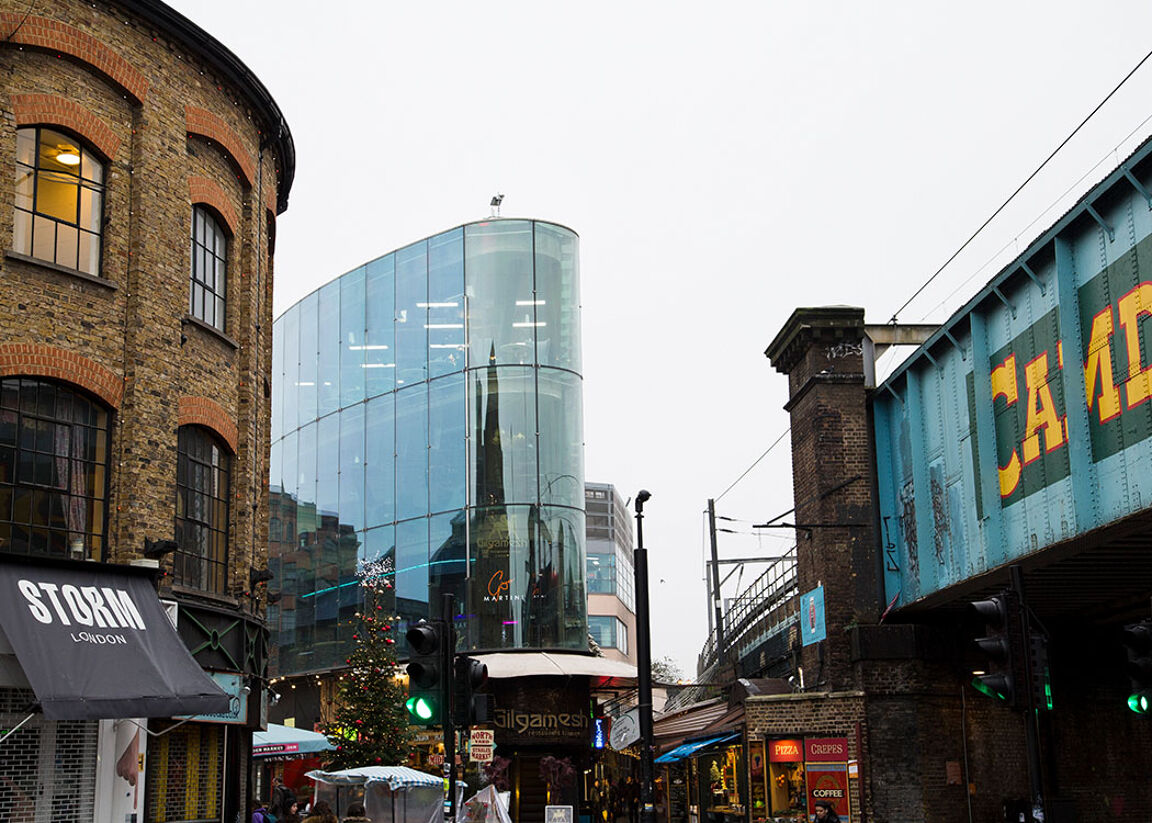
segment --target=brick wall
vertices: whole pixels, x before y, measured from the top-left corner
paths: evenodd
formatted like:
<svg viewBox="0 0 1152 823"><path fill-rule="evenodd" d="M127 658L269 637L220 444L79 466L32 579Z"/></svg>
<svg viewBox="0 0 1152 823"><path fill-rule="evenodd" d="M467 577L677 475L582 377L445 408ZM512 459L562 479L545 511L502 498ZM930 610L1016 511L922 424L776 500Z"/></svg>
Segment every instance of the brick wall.
<svg viewBox="0 0 1152 823"><path fill-rule="evenodd" d="M107 562L123 563L140 557L145 540L174 536L178 427L187 424L204 425L218 434L232 452L228 580L225 592L166 591L187 605L235 617L238 632L258 627L263 604L247 595L250 568L266 566L268 442L272 279L271 241L276 211L288 201L281 182L292 178L291 140L263 90L244 77L211 39L185 28L164 4L139 4L142 16L102 0L64 0L52 5L0 0L0 353L0 374L37 376L66 382L96 395L112 410ZM26 126L50 127L77 137L105 162L101 273L97 278L12 254L16 129ZM189 318L191 209L198 202L218 213L229 234L224 333ZM59 805L35 819L73 820L101 818L92 808L94 762L70 772L72 745L95 745L96 723L67 728L53 744L59 769L55 776L40 774L48 795L78 791L87 797L88 810ZM223 798L241 810L247 793L243 784L224 793L219 768L209 765L198 785L166 787L165 804L184 809L186 793ZM27 775L16 752L30 737L66 727L37 720L6 743L0 756L0 775L36 784L35 759ZM188 725L179 739L193 742L221 734L221 728ZM228 738L230 767L249 744L246 732ZM0 787L0 820L17 807ZM0 727L13 723L10 709L0 709ZM208 817L233 816L238 809L215 809ZM244 660L239 665L259 667L261 661Z"/></svg>
<svg viewBox="0 0 1152 823"><path fill-rule="evenodd" d="M120 563L139 555L145 539L171 537L175 512L176 430L183 421L209 425L234 449L228 602L241 606L250 566L263 566L266 543L267 404L263 387L270 378L271 264L268 253L269 205L277 202L278 159L260 140L271 128L260 120L259 107L185 46L151 24L100 3L64 2L26 14L26 4L5 0L0 3L0 29L8 40L0 50L4 88L0 100L0 249L11 249L16 127L30 125L50 126L79 136L107 161L102 273L98 281L7 255L0 260L0 326L5 329L0 373L42 375L72 382L98 395L114 408L108 559ZM222 335L188 319L191 206L199 201L220 214L230 233L226 324ZM190 420L186 413L201 398L211 398L215 408Z"/></svg>

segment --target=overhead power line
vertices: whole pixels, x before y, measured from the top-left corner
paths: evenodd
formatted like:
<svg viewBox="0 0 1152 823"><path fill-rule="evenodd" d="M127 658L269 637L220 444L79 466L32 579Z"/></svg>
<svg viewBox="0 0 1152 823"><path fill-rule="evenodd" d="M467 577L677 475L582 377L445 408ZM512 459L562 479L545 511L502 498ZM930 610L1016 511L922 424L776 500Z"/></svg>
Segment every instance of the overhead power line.
<svg viewBox="0 0 1152 823"><path fill-rule="evenodd" d="M895 324L900 313L912 303L975 238L979 235L1036 176L1055 156L1116 93L1152 55L1150 50L1136 65L1095 107L1081 122L1016 189L944 263L939 267L891 317L890 323Z"/></svg>
<svg viewBox="0 0 1152 823"><path fill-rule="evenodd" d="M789 433L791 428L789 426L748 468L731 484L719 495L713 499L717 502L721 499L757 466Z"/></svg>

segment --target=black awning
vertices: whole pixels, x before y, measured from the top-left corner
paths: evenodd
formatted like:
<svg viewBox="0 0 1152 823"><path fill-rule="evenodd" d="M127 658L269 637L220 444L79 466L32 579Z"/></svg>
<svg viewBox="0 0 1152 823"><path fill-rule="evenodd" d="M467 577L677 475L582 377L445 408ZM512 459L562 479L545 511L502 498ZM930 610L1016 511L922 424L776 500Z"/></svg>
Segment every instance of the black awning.
<svg viewBox="0 0 1152 823"><path fill-rule="evenodd" d="M138 717L165 717L228 712L229 696L199 667L175 631L156 594L150 571L131 567L86 563L36 564L12 561L0 558L0 623L47 718L57 720Z"/></svg>

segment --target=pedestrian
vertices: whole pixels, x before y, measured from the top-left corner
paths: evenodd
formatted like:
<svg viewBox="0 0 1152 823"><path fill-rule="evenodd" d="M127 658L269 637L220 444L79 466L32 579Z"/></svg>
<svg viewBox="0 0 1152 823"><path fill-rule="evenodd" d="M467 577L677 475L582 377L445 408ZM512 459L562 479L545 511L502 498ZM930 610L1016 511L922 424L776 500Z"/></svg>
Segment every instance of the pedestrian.
<svg viewBox="0 0 1152 823"><path fill-rule="evenodd" d="M628 819L630 823L638 823L639 819L639 803L640 799L639 784L631 773L627 777L624 788L624 799L627 805Z"/></svg>
<svg viewBox="0 0 1152 823"><path fill-rule="evenodd" d="M594 811L596 823L603 823L607 821L609 796L606 788L603 784L601 780L598 778L594 780L589 799Z"/></svg>
<svg viewBox="0 0 1152 823"><path fill-rule="evenodd" d="M281 823L283 816L283 812L278 798L275 794L271 802L255 810L251 819L251 823Z"/></svg>
<svg viewBox="0 0 1152 823"><path fill-rule="evenodd" d="M347 812L347 816L343 818L343 823L372 823L371 819L365 816L365 808L363 804L359 803L351 803L348 807Z"/></svg>
<svg viewBox="0 0 1152 823"><path fill-rule="evenodd" d="M815 813L815 818L816 823L840 823L840 819L829 801L823 800L818 800L814 803Z"/></svg>
<svg viewBox="0 0 1152 823"><path fill-rule="evenodd" d="M304 818L303 823L339 823L328 802L324 800L317 800L313 805L310 814Z"/></svg>
<svg viewBox="0 0 1152 823"><path fill-rule="evenodd" d="M278 797L279 813L276 818L277 823L300 823L300 817L298 813L298 803L296 795L292 789L286 786L281 786L278 790ZM274 807L278 804L275 800Z"/></svg>

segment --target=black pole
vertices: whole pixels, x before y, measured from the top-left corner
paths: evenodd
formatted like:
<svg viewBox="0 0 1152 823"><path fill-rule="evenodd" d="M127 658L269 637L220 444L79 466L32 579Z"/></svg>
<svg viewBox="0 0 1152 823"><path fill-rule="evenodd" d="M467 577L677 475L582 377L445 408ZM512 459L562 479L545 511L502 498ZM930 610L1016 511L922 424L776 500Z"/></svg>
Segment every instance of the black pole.
<svg viewBox="0 0 1152 823"><path fill-rule="evenodd" d="M713 601L711 605L714 611L716 645L718 670L722 668L725 657L725 648L721 602L717 540L714 499L708 499L708 506L712 572L712 595Z"/></svg>
<svg viewBox="0 0 1152 823"><path fill-rule="evenodd" d="M442 681L443 735L444 757L443 772L446 779L445 820L451 822L456 818L456 770L454 712L453 700L454 696L454 661L456 641L453 615L454 609L454 595L450 593L443 593L443 644L442 663L443 677Z"/></svg>
<svg viewBox="0 0 1152 823"><path fill-rule="evenodd" d="M640 801L639 823L655 823L654 785L652 694L650 632L647 554L643 541L643 505L652 495L646 490L641 490L637 496L635 505L637 526L637 545L634 551L634 561L637 625L638 709L641 740Z"/></svg>
<svg viewBox="0 0 1152 823"><path fill-rule="evenodd" d="M1016 593L1019 610L1019 625L1008 628L1023 640L1018 644L1022 651L1024 683L1017 686L1017 694L1024 697L1026 754L1032 799L1032 819L1044 820L1043 779L1041 769L1041 755L1038 728L1038 714L1033 694L1030 643L1030 621L1020 565L1013 564L1009 568L1011 589Z"/></svg>

